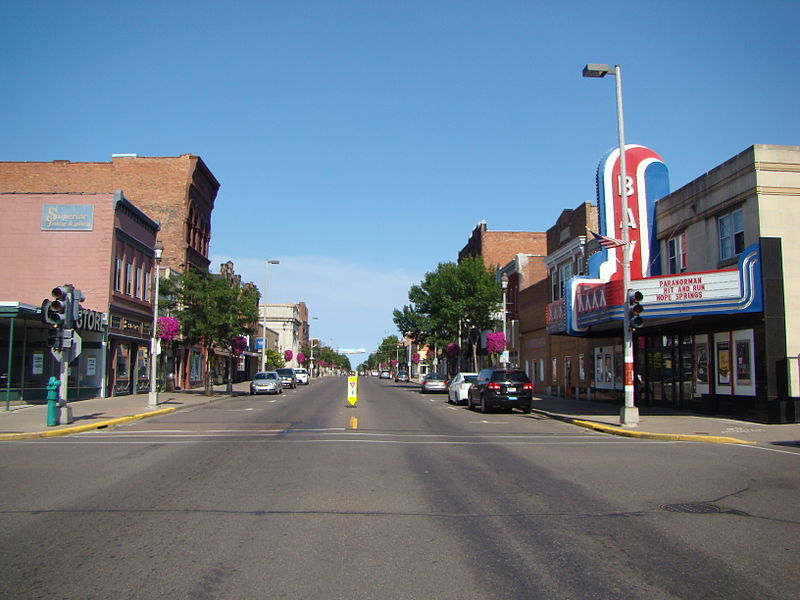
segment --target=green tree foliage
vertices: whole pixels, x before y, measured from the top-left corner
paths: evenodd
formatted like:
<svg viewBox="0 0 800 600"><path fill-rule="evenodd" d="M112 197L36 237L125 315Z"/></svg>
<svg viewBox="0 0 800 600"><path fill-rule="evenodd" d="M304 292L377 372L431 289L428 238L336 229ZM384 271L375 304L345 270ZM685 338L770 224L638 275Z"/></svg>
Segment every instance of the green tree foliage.
<svg viewBox="0 0 800 600"><path fill-rule="evenodd" d="M398 347L400 343L400 339L396 336L387 336L382 341L378 348L374 352L370 354L366 361L361 365L368 369L378 369L382 365L387 365L392 360L398 359L400 363L404 362L404 352L402 348L398 351Z"/></svg>
<svg viewBox="0 0 800 600"><path fill-rule="evenodd" d="M210 395L212 387L210 367L214 346L231 350L232 337L251 334L253 325L258 322L258 290L251 286L240 286L222 277L193 269L189 269L176 277L166 280L168 287L165 293L173 313L180 320L183 339L190 344L200 344L205 350L206 359L205 382L205 392Z"/></svg>
<svg viewBox="0 0 800 600"><path fill-rule="evenodd" d="M408 295L412 306L404 306L402 310L395 310L393 314L395 324L420 344L443 348L450 342L458 341L459 333L474 332L468 339L472 349L474 365L477 369L477 345L480 332L492 328L494 324L494 315L498 312L502 298L502 290L496 281L493 270L485 267L481 257L469 257L457 263L440 263L435 271L427 273L422 282L411 287Z"/></svg>
<svg viewBox="0 0 800 600"><path fill-rule="evenodd" d="M272 349L266 349L265 354L266 370L274 370L285 366L285 361L282 354L278 350Z"/></svg>

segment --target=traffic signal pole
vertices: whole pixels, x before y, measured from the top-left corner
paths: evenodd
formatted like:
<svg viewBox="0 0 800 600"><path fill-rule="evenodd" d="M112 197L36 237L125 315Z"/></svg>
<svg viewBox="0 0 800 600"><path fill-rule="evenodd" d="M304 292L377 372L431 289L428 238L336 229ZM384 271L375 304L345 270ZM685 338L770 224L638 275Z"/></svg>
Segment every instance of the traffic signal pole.
<svg viewBox="0 0 800 600"><path fill-rule="evenodd" d="M42 304L41 315L43 322L54 327L48 340L51 345L51 353L60 364L59 383L57 393L58 405L53 412L48 406L48 426L60 424L69 424L73 422L72 408L68 405L68 387L69 365L81 352L81 339L74 328L80 318L81 307L80 302L85 300L83 293L71 284L54 287L51 293L53 299L45 299ZM52 377L51 382L48 386L48 401L50 401L49 395L55 391Z"/></svg>

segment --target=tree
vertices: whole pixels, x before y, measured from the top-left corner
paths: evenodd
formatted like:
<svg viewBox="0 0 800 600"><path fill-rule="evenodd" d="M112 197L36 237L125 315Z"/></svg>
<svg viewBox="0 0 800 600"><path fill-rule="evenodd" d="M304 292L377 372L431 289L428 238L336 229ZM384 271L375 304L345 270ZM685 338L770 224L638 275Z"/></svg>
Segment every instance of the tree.
<svg viewBox="0 0 800 600"><path fill-rule="evenodd" d="M189 269L178 276L167 280L169 288L166 295L170 299L172 311L179 319L184 340L190 344L199 344L205 349L206 363L204 385L205 393L210 394L212 390L211 361L214 346L225 348L230 354L228 374L228 384L230 389L231 383L234 338L253 333L252 325L258 322L258 290L250 285L243 286L226 278L193 269Z"/></svg>
<svg viewBox="0 0 800 600"><path fill-rule="evenodd" d="M282 355L278 350L272 349L266 349L265 354L266 370L274 370L285 366L285 361Z"/></svg>
<svg viewBox="0 0 800 600"><path fill-rule="evenodd" d="M401 331L408 331L417 343L426 343L430 346L442 348L459 337L460 330L466 329L472 350L474 370L477 370L477 345L480 338L480 332L493 327L502 297L502 292L491 269L485 267L480 257L468 257L457 263L440 263L435 271L427 273L421 283L411 287L408 295L412 306L404 306L402 310L395 310L393 314L395 323Z"/></svg>

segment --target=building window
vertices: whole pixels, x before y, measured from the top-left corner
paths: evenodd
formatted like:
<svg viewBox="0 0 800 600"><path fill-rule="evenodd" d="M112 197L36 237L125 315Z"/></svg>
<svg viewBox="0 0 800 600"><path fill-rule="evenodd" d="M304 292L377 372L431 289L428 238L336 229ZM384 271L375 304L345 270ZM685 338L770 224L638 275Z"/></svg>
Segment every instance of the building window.
<svg viewBox="0 0 800 600"><path fill-rule="evenodd" d="M144 296L143 301L150 301L151 291L151 280L149 271L144 271Z"/></svg>
<svg viewBox="0 0 800 600"><path fill-rule="evenodd" d="M668 254L668 271L670 274L681 273L686 270L686 235L684 233L668 240L667 244Z"/></svg>
<svg viewBox="0 0 800 600"><path fill-rule="evenodd" d="M125 286L124 293L127 295L131 295L132 291L133 265L130 263L125 263Z"/></svg>
<svg viewBox="0 0 800 600"><path fill-rule="evenodd" d="M114 291L122 291L122 261L118 256L115 260L114 273Z"/></svg>
<svg viewBox="0 0 800 600"><path fill-rule="evenodd" d="M718 217L719 260L722 261L733 258L739 254L744 250L744 226L743 211L741 208L726 214Z"/></svg>
<svg viewBox="0 0 800 600"><path fill-rule="evenodd" d="M565 286L567 280L568 280L574 275L572 262L565 263L552 272L552 300L555 301L565 297L566 293Z"/></svg>
<svg viewBox="0 0 800 600"><path fill-rule="evenodd" d="M143 274L142 265L137 266L135 271L134 292L135 297L139 298L143 298L142 282L143 284Z"/></svg>

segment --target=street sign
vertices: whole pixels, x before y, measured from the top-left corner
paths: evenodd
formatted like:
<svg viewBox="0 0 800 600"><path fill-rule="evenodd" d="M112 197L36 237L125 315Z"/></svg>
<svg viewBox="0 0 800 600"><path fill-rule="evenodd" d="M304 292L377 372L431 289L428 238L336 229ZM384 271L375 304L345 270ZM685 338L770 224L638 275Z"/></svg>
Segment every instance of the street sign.
<svg viewBox="0 0 800 600"><path fill-rule="evenodd" d="M357 399L358 376L348 376L348 380L347 397L348 401L351 406L355 406L357 402L358 397Z"/></svg>

